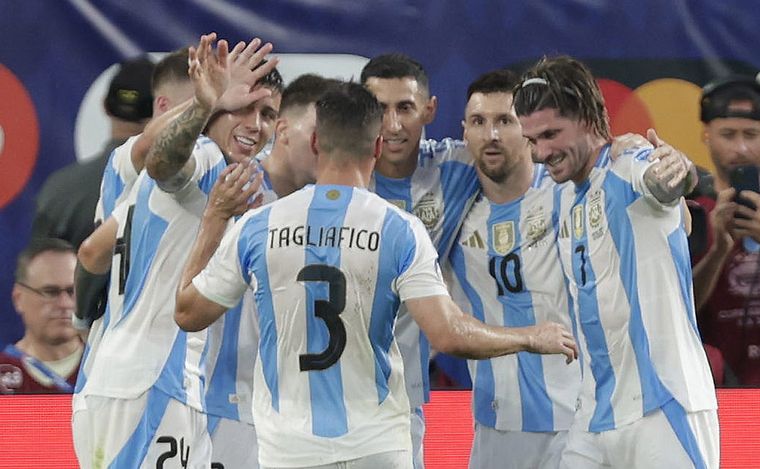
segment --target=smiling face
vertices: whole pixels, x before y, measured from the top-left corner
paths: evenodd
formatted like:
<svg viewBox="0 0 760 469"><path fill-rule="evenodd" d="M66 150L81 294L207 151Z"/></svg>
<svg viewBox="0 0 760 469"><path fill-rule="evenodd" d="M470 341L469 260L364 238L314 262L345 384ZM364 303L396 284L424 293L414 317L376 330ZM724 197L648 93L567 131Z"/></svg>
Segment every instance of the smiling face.
<svg viewBox="0 0 760 469"><path fill-rule="evenodd" d="M592 157L594 152L593 135L587 125L578 120L560 116L558 110L554 108L545 108L519 118L523 134L530 142L533 161L544 164L553 180L559 184L571 180L577 183L582 182L588 175L595 161Z"/></svg>
<svg viewBox="0 0 760 469"><path fill-rule="evenodd" d="M381 160L391 164L398 165L416 161L418 157L419 145L424 126L432 122L435 115L435 97L429 97L428 92L419 85L416 79L410 77L385 79L385 78L369 77L365 85L384 108L384 114L381 134L384 139Z"/></svg>
<svg viewBox="0 0 760 469"><path fill-rule="evenodd" d="M526 154L527 142L522 135L520 124L512 106L512 94L504 92L484 93L477 92L472 94L466 106L465 113L465 118L462 123L464 130L464 139L470 152L473 156L481 173L493 181L499 183L504 181L512 169L522 161Z"/></svg>
<svg viewBox="0 0 760 469"><path fill-rule="evenodd" d="M274 125L278 115L281 97L281 93L273 91L271 96L257 100L249 106L234 112L223 112L213 118L208 126L207 135L219 146L230 162L238 162L260 152L270 138L274 130Z"/></svg>

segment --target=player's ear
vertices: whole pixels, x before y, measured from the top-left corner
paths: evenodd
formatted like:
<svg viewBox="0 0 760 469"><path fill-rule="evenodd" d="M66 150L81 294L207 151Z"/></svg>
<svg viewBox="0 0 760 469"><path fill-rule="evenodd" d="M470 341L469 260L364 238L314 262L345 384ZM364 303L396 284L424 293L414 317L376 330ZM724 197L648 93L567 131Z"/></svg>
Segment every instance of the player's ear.
<svg viewBox="0 0 760 469"><path fill-rule="evenodd" d="M376 161L379 159L382 152L383 143L383 139L382 135L378 135L375 141L375 146L374 150L373 157Z"/></svg>
<svg viewBox="0 0 760 469"><path fill-rule="evenodd" d="M287 132L288 124L286 118L281 117L276 120L275 126L275 141L280 140L285 144L289 143L288 141Z"/></svg>
<svg viewBox="0 0 760 469"><path fill-rule="evenodd" d="M425 105L425 115L424 124L426 125L431 123L435 118L437 110L437 96L431 96L427 101Z"/></svg>
<svg viewBox="0 0 760 469"><path fill-rule="evenodd" d="M318 149L318 140L317 135L315 130L311 135L310 140L310 148L314 155L318 155L319 154Z"/></svg>

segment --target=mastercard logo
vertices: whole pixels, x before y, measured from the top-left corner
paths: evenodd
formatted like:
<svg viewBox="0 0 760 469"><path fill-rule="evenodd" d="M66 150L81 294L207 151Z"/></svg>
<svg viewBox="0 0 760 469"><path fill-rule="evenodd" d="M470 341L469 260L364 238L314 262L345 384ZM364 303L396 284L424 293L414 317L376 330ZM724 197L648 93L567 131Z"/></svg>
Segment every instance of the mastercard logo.
<svg viewBox="0 0 760 469"><path fill-rule="evenodd" d="M0 208L4 207L21 192L31 176L37 159L39 144L39 125L34 105L26 89L15 75L0 63L0 100L3 104L0 108L0 162L4 168L0 175Z"/></svg>
<svg viewBox="0 0 760 469"><path fill-rule="evenodd" d="M699 103L701 95L701 87L683 79L667 78L660 78L645 83L634 89L614 80L608 79L597 80L604 97L608 110L612 135L618 135L629 132L645 135L647 129L654 128L662 139L685 153L698 165L712 171L714 167L702 139L703 125L699 119Z"/></svg>

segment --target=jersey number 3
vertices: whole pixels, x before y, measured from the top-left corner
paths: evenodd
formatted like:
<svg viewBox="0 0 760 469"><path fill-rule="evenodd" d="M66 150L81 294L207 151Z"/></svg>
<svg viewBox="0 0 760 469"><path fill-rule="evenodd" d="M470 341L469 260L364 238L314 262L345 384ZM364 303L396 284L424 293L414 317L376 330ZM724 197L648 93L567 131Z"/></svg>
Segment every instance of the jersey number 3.
<svg viewBox="0 0 760 469"><path fill-rule="evenodd" d="M336 363L344 351L346 344L346 331L343 323L339 316L345 307L346 297L346 281L344 273L334 266L315 264L306 266L298 273L297 280L304 282L327 282L329 286L329 300L315 300L314 310L315 316L324 321L329 333L329 340L327 346L320 354L300 354L299 359L300 371L324 370Z"/></svg>

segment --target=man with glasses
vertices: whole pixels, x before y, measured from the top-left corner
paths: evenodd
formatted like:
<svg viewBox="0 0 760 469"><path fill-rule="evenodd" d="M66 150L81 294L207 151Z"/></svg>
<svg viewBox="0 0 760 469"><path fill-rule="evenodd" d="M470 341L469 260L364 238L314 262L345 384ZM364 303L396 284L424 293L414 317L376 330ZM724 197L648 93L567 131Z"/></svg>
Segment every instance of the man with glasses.
<svg viewBox="0 0 760 469"><path fill-rule="evenodd" d="M76 261L74 249L68 242L53 238L38 238L33 240L18 258L12 295L13 303L25 326L24 336L17 343L7 346L0 354L0 394L47 393L68 393L72 392L84 346L71 322L75 306L74 289L74 272Z"/></svg>

